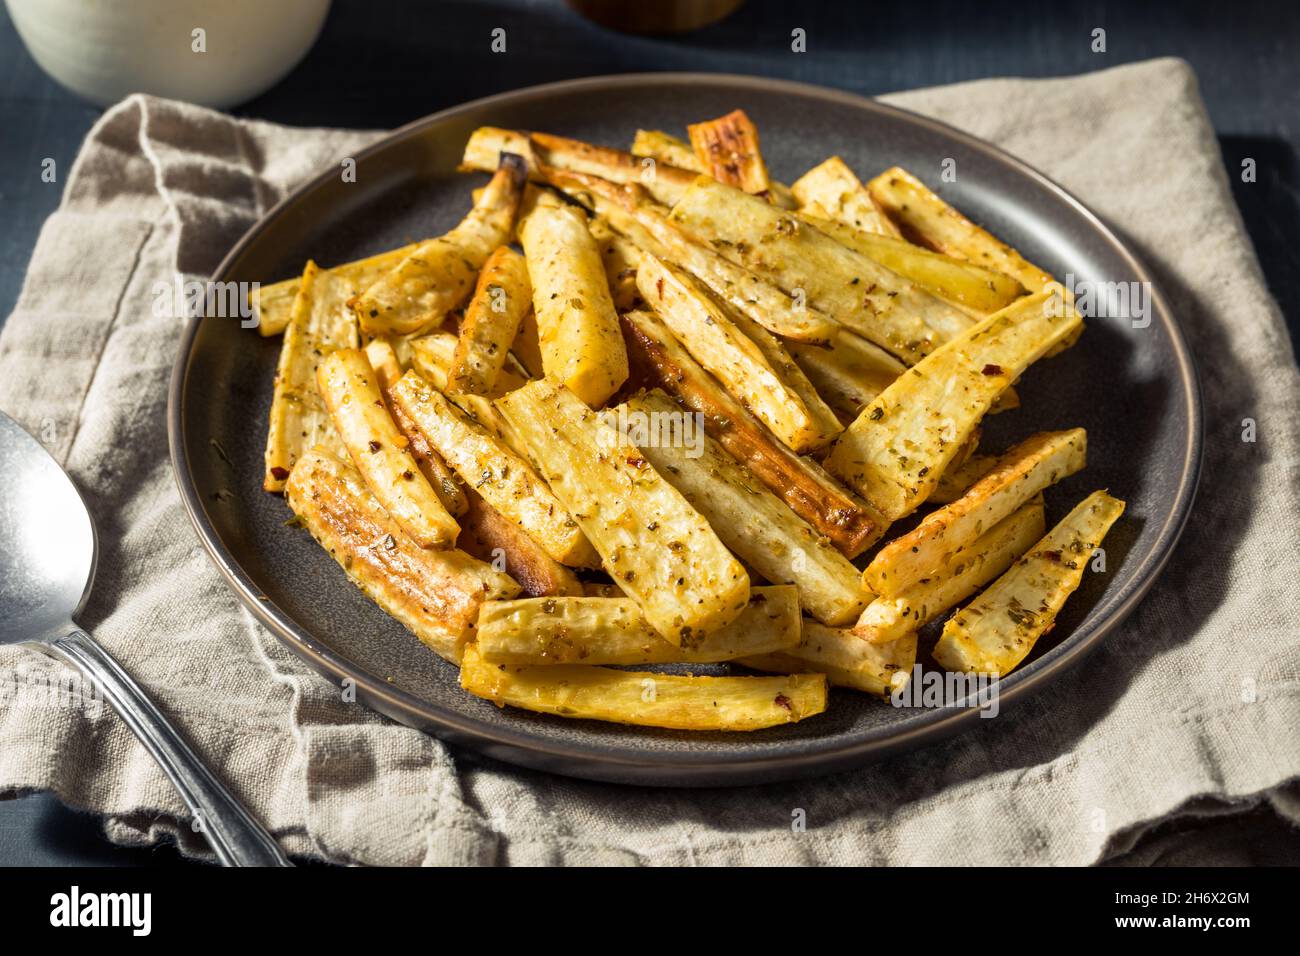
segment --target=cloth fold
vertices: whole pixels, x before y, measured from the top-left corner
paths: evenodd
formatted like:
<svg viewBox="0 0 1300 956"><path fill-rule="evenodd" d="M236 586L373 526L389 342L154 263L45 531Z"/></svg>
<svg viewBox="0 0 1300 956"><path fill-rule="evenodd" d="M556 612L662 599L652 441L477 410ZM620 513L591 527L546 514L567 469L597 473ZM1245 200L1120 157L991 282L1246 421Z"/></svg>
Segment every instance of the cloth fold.
<svg viewBox="0 0 1300 956"><path fill-rule="evenodd" d="M948 742L820 780L735 790L677 791L613 787L512 768L462 752L348 702L253 621L211 566L183 512L167 460L165 393L181 327L151 308L155 283L209 274L241 232L311 173L372 141L379 133L284 128L136 95L109 110L89 136L71 173L62 204L41 232L19 302L0 335L0 407L30 430L70 469L97 516L102 550L99 577L83 621L157 699L212 765L294 854L362 864L1091 863L1132 847L1147 827L1172 816L1222 813L1269 802L1279 814L1300 823L1300 584L1295 573L1296 524L1300 509L1300 379L1277 307L1269 296L1234 204L1193 74L1181 60L1158 60L1068 79L984 81L884 97L987 138L1048 173L1116 227L1156 274L1201 364L1207 459L1195 513L1169 568L1129 621L1082 667L1000 717ZM69 804L103 814L110 838L135 845L173 836L188 854L208 852L169 783L117 717L60 665L25 649L0 646L0 797L47 788ZM1240 440L1246 418L1256 421L1257 442Z"/></svg>

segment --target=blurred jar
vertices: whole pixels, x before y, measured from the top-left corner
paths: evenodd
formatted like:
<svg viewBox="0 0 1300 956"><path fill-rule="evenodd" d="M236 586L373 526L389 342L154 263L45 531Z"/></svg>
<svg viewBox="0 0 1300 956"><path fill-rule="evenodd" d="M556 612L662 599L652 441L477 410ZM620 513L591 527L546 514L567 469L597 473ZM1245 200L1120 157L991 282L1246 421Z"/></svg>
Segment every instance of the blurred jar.
<svg viewBox="0 0 1300 956"><path fill-rule="evenodd" d="M132 93L143 92L214 107L227 107L250 99L274 85L293 69L317 40L330 6L330 0L5 0L15 27L33 58L51 77L75 93L104 106Z"/></svg>
<svg viewBox="0 0 1300 956"><path fill-rule="evenodd" d="M731 14L743 4L744 0L566 0L569 6L582 15L603 26L622 32L638 34L667 34L693 31L720 21Z"/></svg>

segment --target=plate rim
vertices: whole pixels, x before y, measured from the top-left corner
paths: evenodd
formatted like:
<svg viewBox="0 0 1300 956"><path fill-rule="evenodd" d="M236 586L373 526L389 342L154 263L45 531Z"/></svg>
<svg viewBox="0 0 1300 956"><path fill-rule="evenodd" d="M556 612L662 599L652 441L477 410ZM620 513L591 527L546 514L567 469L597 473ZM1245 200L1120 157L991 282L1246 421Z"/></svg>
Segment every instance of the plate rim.
<svg viewBox="0 0 1300 956"><path fill-rule="evenodd" d="M448 711L384 682L330 649L263 595L220 538L195 485L183 432L184 387L203 317L193 317L182 332L169 383L167 413L169 456L182 504L207 553L241 602L278 640L331 682L353 681L360 702L401 723L512 764L592 780L640 785L703 786L752 784L822 775L949 737L979 718L978 704L936 710L932 720L904 730L870 732L866 737L845 743L834 737L794 753L713 752L629 751L595 742L558 742L538 738L524 728L501 727ZM1153 311L1167 330L1186 401L1187 441L1174 503L1155 541L1145 570L1128 595L1086 633L1072 633L1049 660L1000 682L999 708L1051 683L1090 652L1131 614L1163 572L1191 515L1203 463L1203 408L1199 375L1181 327L1157 283L1137 255L1088 207L1049 177L998 146L941 121L861 94L790 80L725 73L667 71L614 74L552 82L499 93L458 104L404 124L355 153L357 162L459 115L505 104L514 105L565 93L662 84L702 84L808 97L898 119L951 139L1031 181L1073 209L1152 292ZM338 173L327 166L267 210L232 246L212 275L222 277L271 223L305 195L331 181Z"/></svg>

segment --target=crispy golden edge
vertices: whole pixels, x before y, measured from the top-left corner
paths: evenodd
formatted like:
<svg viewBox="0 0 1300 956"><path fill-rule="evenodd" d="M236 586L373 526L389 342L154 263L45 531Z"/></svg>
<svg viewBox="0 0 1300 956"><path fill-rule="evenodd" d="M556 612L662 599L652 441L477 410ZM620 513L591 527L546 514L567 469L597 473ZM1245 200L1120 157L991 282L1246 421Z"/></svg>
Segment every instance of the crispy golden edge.
<svg viewBox="0 0 1300 956"><path fill-rule="evenodd" d="M480 604L486 600L513 598L520 589L510 577L458 550L434 551L423 549L409 539L364 485L361 475L348 463L319 448L304 455L295 466L286 487L286 500L300 521L362 591L442 657L457 663L465 644L474 634Z"/></svg>
<svg viewBox="0 0 1300 956"><path fill-rule="evenodd" d="M1085 567L1106 534L1125 509L1125 503L1099 490L1086 498L979 597L946 623L932 656L946 669L1005 676L1023 661L1043 634L1050 630L1062 606L1080 584Z"/></svg>
<svg viewBox="0 0 1300 956"><path fill-rule="evenodd" d="M917 637L914 632L889 643L873 644L863 640L850 629L829 627L805 619L801 644L789 651L743 658L735 662L757 670L782 673L817 672L825 674L830 683L886 698L903 689L911 678L916 659Z"/></svg>
<svg viewBox="0 0 1300 956"><path fill-rule="evenodd" d="M467 509L460 521L461 531L457 545L471 555L504 571L519 583L524 594L533 597L583 594L583 585L572 571L556 561L535 541L514 523L502 515L472 489L466 489Z"/></svg>
<svg viewBox="0 0 1300 956"><path fill-rule="evenodd" d="M702 169L719 181L753 194L764 194L770 189L771 183L766 165L762 157L757 128L744 111L739 109L716 119L689 125L688 132L692 148Z"/></svg>
<svg viewBox="0 0 1300 956"><path fill-rule="evenodd" d="M461 320L456 348L448 374L448 391L490 396L495 392L497 379L504 366L525 314L532 308L532 289L524 258L508 246L502 246L491 254L479 274L475 290Z"/></svg>
<svg viewBox="0 0 1300 956"><path fill-rule="evenodd" d="M875 593L892 597L944 564L952 553L963 548L1044 489L1084 467L1086 460L1086 432L1082 427L1065 431L1038 433L1022 441L1005 453L991 470L956 501L927 515L912 531L885 544L862 574L864 582Z"/></svg>
<svg viewBox="0 0 1300 956"><path fill-rule="evenodd" d="M746 609L729 625L704 637L698 645L687 649L668 643L649 625L633 600L620 596L609 597L593 596L488 602L480 608L477 647L486 661L520 666L566 664L607 665L634 665L721 662L752 654L777 652L798 646L801 638L800 606L797 591L793 586L753 587Z"/></svg>
<svg viewBox="0 0 1300 956"><path fill-rule="evenodd" d="M461 687L500 706L510 706L567 717L682 730L747 731L796 722L826 710L826 681L822 674L807 674L784 677L721 677L683 676L574 665L512 667L484 662L474 644L466 648L461 665Z"/></svg>
<svg viewBox="0 0 1300 956"><path fill-rule="evenodd" d="M403 436L387 410L376 375L363 351L348 349L333 352L321 362L317 372L318 386L348 454L373 494L413 541L425 548L449 548L454 546L459 527L418 467Z"/></svg>

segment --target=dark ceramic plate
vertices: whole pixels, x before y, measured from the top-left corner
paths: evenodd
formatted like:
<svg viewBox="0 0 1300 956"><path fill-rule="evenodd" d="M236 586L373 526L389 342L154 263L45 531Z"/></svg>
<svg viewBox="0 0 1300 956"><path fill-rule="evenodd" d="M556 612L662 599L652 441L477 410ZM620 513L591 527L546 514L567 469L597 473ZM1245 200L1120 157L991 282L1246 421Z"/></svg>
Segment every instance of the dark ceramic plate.
<svg viewBox="0 0 1300 956"><path fill-rule="evenodd" d="M287 529L284 501L260 491L264 429L279 345L229 319L194 320L184 336L172 382L169 416L171 450L180 489L200 536L231 585L261 621L318 671L337 682L351 678L364 702L396 720L509 762L592 779L667 785L743 784L824 773L973 726L972 709L897 708L854 692L835 690L827 713L795 725L744 734L690 734L563 719L494 706L459 690L456 668L437 658L361 594L307 534ZM788 182L829 155L838 154L864 175L897 163L936 183L943 158L956 158L960 181L942 186L943 196L1056 274L1096 280L1150 282L1143 267L1099 220L1057 186L1015 159L948 126L853 95L771 80L713 75L654 74L590 79L538 87L469 103L408 125L358 155L356 183L344 184L335 165L276 207L234 247L214 279L270 282L296 273L308 256L322 263L342 262L444 231L464 214L473 180L454 172L469 132L481 125L539 129L611 145L627 145L637 127L680 130L689 122L742 107L756 120L773 174ZM1003 706L1058 677L1124 619L1149 588L1172 550L1192 503L1200 459L1201 425L1196 376L1180 331L1156 293L1149 327L1139 329L1123 317L1093 318L1078 347L1029 371L1020 389L1024 407L989 419L985 446L996 449L1035 430L1082 425L1089 429L1089 468L1048 492L1049 525L1087 492L1104 486L1129 503L1126 514L1107 539L1108 570L1089 576L1027 662L1000 685Z"/></svg>

